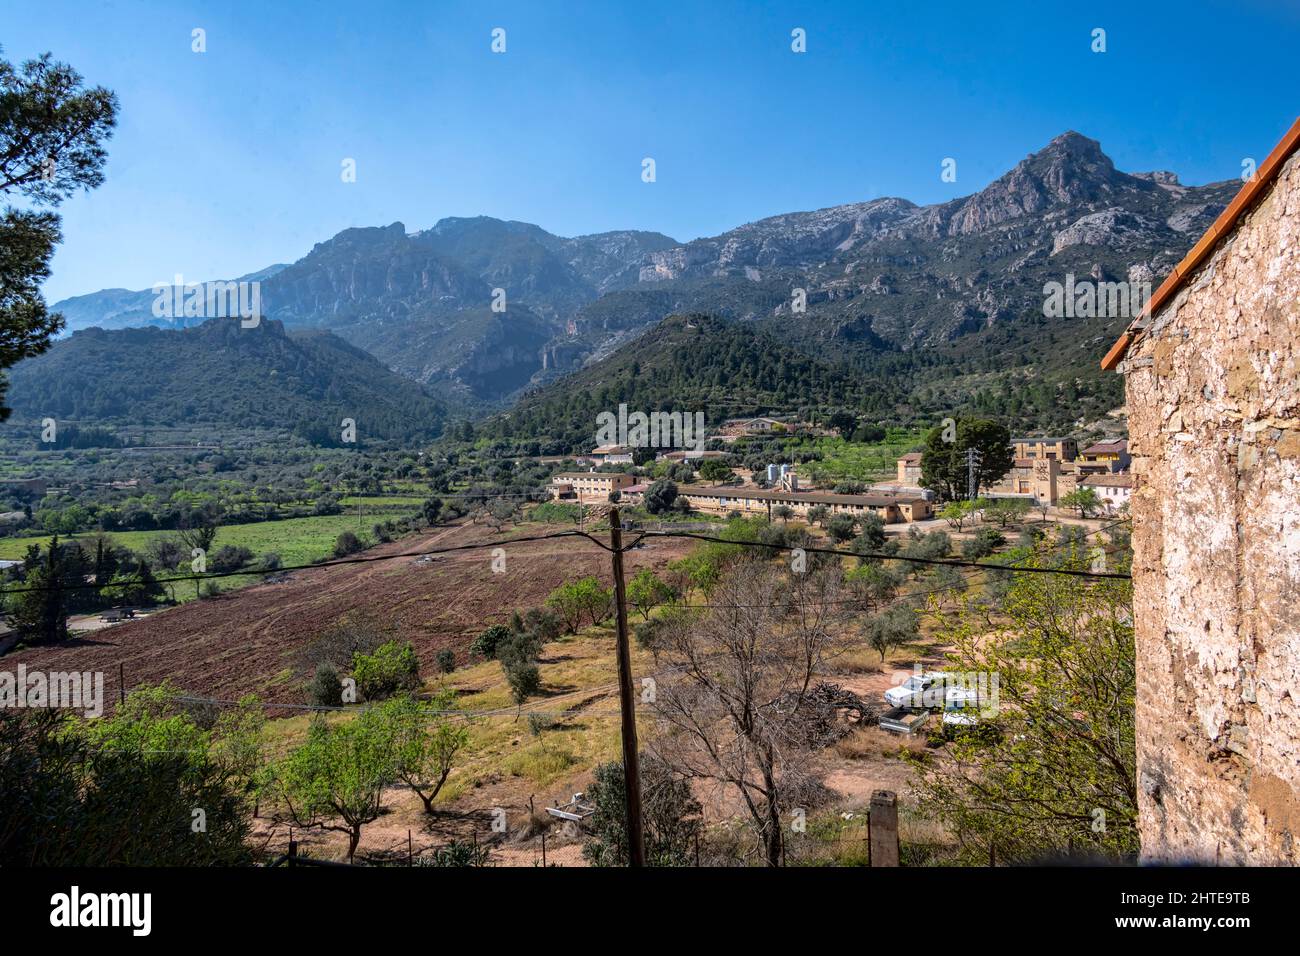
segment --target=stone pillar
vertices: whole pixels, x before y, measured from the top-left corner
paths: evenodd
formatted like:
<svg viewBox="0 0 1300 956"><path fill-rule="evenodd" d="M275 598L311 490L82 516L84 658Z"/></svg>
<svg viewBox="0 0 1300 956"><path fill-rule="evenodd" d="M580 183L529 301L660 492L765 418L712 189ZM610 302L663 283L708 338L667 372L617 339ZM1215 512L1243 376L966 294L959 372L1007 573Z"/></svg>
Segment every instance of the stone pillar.
<svg viewBox="0 0 1300 956"><path fill-rule="evenodd" d="M897 796L893 791L877 790L873 794L870 806L870 858L872 867L898 867L900 862L897 803Z"/></svg>

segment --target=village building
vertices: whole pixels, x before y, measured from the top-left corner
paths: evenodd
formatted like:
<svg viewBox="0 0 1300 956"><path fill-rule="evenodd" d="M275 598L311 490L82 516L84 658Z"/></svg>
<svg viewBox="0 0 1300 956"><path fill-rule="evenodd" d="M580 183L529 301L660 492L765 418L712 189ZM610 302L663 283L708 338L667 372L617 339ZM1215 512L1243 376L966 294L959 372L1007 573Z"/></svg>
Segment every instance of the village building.
<svg viewBox="0 0 1300 956"><path fill-rule="evenodd" d="M1036 503L1056 507L1060 498L1072 492L1077 488L1079 475L1075 462L1061 460L1055 457L1015 458L1012 468L1002 479L987 490L987 497L1023 497L1032 499Z"/></svg>
<svg viewBox="0 0 1300 956"><path fill-rule="evenodd" d="M770 518L777 507L788 506L795 516L806 518L811 508L825 506L831 514L845 513L859 517L874 511L888 524L907 523L932 517L931 503L922 497L879 495L845 495L828 493L729 487L699 488L692 486L679 486L679 496L684 496L693 509L718 514L737 512L744 516L759 514Z"/></svg>
<svg viewBox="0 0 1300 956"><path fill-rule="evenodd" d="M683 462L696 463L706 460L724 458L729 453L722 451L712 450L679 449L674 451L664 452L657 455L657 460L665 460L677 463Z"/></svg>
<svg viewBox="0 0 1300 956"><path fill-rule="evenodd" d="M1128 474L1116 474L1100 473L1086 476L1078 482L1079 488L1089 488L1093 490L1104 507L1109 511L1115 511L1130 503L1132 488L1132 477Z"/></svg>
<svg viewBox="0 0 1300 956"><path fill-rule="evenodd" d="M595 447L585 458L596 465L605 464L629 464L633 462L632 449L621 445L607 445Z"/></svg>
<svg viewBox="0 0 1300 956"><path fill-rule="evenodd" d="M1092 444L1083 449L1078 464L1081 474L1109 473L1113 474L1128 471L1130 464L1127 439L1116 439Z"/></svg>
<svg viewBox="0 0 1300 956"><path fill-rule="evenodd" d="M733 437L768 434L777 431L783 431L794 427L776 418L762 417L753 418L729 419L723 422L719 428L719 435Z"/></svg>
<svg viewBox="0 0 1300 956"><path fill-rule="evenodd" d="M1148 861L1263 865L1300 863L1300 491L1300 140L1299 119L1105 356L1101 365L1125 375L1132 474L1134 621L1137 653L1136 784L1142 857Z"/></svg>
<svg viewBox="0 0 1300 956"><path fill-rule="evenodd" d="M904 455L897 460L897 482L901 485L919 486L922 479L922 452L911 452Z"/></svg>
<svg viewBox="0 0 1300 956"><path fill-rule="evenodd" d="M1064 462L1074 461L1078 455L1078 445L1076 440L1069 438L1012 438L1015 459L1053 459Z"/></svg>
<svg viewBox="0 0 1300 956"><path fill-rule="evenodd" d="M644 495L650 484L644 482L640 482L635 484L629 485L620 489L620 502L635 505L641 504L644 500Z"/></svg>
<svg viewBox="0 0 1300 956"><path fill-rule="evenodd" d="M553 475L550 490L553 498L559 500L576 500L582 503L603 503L608 501L610 493L635 484L637 480L630 475L619 472L569 472Z"/></svg>

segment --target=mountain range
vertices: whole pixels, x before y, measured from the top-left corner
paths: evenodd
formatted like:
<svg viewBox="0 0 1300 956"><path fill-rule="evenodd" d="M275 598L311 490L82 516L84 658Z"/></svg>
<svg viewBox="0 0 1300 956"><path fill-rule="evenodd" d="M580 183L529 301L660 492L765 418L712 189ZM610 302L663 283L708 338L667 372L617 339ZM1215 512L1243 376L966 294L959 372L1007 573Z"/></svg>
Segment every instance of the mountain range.
<svg viewBox="0 0 1300 956"><path fill-rule="evenodd" d="M533 225L484 217L443 219L428 230L409 232L403 224L344 230L290 265L261 270L263 314L289 328L327 329L448 401L460 414L497 410L565 375L609 359L668 316L702 312L762 329L771 340L868 377L890 375L903 411L996 403L1022 406L1044 422L1097 414L1117 400L1116 386L1096 374L1094 348L1128 321L1128 315L1065 319L1044 316L1044 285L1067 278L1158 283L1233 196L1239 182L1184 187L1172 172L1125 173L1117 169L1095 140L1067 131L977 193L924 207L895 197L769 217L714 236L681 243L656 232L622 231L564 239ZM110 290L54 304L72 329L140 323L139 293Z"/></svg>

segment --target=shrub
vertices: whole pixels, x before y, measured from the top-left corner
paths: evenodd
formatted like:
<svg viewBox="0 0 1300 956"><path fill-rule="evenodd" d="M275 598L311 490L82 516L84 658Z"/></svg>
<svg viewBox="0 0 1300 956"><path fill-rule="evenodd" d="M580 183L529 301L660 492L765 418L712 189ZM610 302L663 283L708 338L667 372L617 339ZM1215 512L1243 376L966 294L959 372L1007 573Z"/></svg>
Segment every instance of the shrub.
<svg viewBox="0 0 1300 956"><path fill-rule="evenodd" d="M853 538L855 534L856 520L849 514L837 514L830 518L826 525L826 529L830 537L837 543L843 543Z"/></svg>
<svg viewBox="0 0 1300 956"><path fill-rule="evenodd" d="M544 608L534 608L526 611L522 618L522 629L534 633L538 638L540 643L547 643L557 639L563 634L563 625L558 616L553 612Z"/></svg>
<svg viewBox="0 0 1300 956"><path fill-rule="evenodd" d="M308 686L308 696L311 703L318 706L340 706L342 702L342 684L336 669L331 663L323 661L317 666L314 676Z"/></svg>
<svg viewBox="0 0 1300 956"><path fill-rule="evenodd" d="M486 867L489 861L490 849L487 845L479 845L469 841L453 840L446 846L433 851L429 856L421 857L416 861L416 866L435 867Z"/></svg>
<svg viewBox="0 0 1300 956"><path fill-rule="evenodd" d="M486 660L496 659L499 646L510 637L511 631L506 625L495 624L484 630L471 644L469 650L471 654L476 654Z"/></svg>
<svg viewBox="0 0 1300 956"><path fill-rule="evenodd" d="M345 557L356 553L362 550L364 546L356 534L351 531L344 531L337 537L334 549L334 557Z"/></svg>
<svg viewBox="0 0 1300 956"><path fill-rule="evenodd" d="M521 705L528 697L536 694L541 689L540 672L536 664L517 661L507 665L503 663L506 679L513 698L517 705Z"/></svg>
<svg viewBox="0 0 1300 956"><path fill-rule="evenodd" d="M455 669L456 661L454 652L449 649L444 649L439 651L436 657L436 662L439 669L442 673L452 673Z"/></svg>
<svg viewBox="0 0 1300 956"><path fill-rule="evenodd" d="M919 626L919 617L913 609L904 605L896 605L885 610L868 621L865 630L865 635L870 646L879 653L882 663L889 650L907 643L917 637Z"/></svg>
<svg viewBox="0 0 1300 956"><path fill-rule="evenodd" d="M357 653L369 654L386 641L392 638L392 626L365 612L351 612L328 627L303 649L303 661L308 669L313 669L322 662L329 662L338 672L351 667Z"/></svg>
<svg viewBox="0 0 1300 956"><path fill-rule="evenodd" d="M550 715L535 713L529 713L527 717L527 721L530 734L535 737L541 736L543 732L552 728L557 723L556 718Z"/></svg>
<svg viewBox="0 0 1300 956"><path fill-rule="evenodd" d="M220 573L232 572L238 570L251 562L254 556L251 550L244 546L225 545L218 549L209 560L210 570Z"/></svg>
<svg viewBox="0 0 1300 956"><path fill-rule="evenodd" d="M651 651L657 646L660 635L657 620L648 620L641 623L636 624L634 628L634 637L640 647Z"/></svg>
<svg viewBox="0 0 1300 956"><path fill-rule="evenodd" d="M370 655L358 654L354 657L353 674L362 697L366 700L380 700L402 691L414 691L419 685L419 664L412 645L391 641L381 645Z"/></svg>
<svg viewBox="0 0 1300 956"><path fill-rule="evenodd" d="M612 608L612 592L602 587L596 577L590 576L574 582L567 583L555 589L546 600L546 606L553 609L563 620L565 628L571 633L576 633L585 620L592 625L598 624L609 616Z"/></svg>
<svg viewBox="0 0 1300 956"><path fill-rule="evenodd" d="M172 690L165 687L135 690L114 715L83 721L56 709L0 711L0 867L228 866L248 863L249 805L240 780L216 754L213 737L178 710ZM192 810L202 806L207 829L197 837L191 829Z"/></svg>
<svg viewBox="0 0 1300 956"><path fill-rule="evenodd" d="M685 866L692 859L700 831L701 804L693 797L689 783L677 776L667 764L653 755L642 753L639 760L641 778L644 845L646 862L653 866ZM623 768L619 761L596 766L592 783L587 787L586 796L596 809L585 825L591 829L592 838L583 848L583 855L595 866L626 866L628 862L626 834L626 801Z"/></svg>

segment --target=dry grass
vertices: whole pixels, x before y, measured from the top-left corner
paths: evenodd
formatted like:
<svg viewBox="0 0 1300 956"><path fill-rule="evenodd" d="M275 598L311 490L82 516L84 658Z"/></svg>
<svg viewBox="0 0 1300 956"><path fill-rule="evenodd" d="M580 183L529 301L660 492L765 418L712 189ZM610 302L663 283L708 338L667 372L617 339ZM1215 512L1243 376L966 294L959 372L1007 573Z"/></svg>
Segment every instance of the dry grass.
<svg viewBox="0 0 1300 956"><path fill-rule="evenodd" d="M895 734L876 727L863 727L838 740L834 747L837 755L845 759L854 760L863 760L881 757L895 757L900 758L906 753L917 754L923 753L927 749L925 736L921 734L910 736Z"/></svg>

